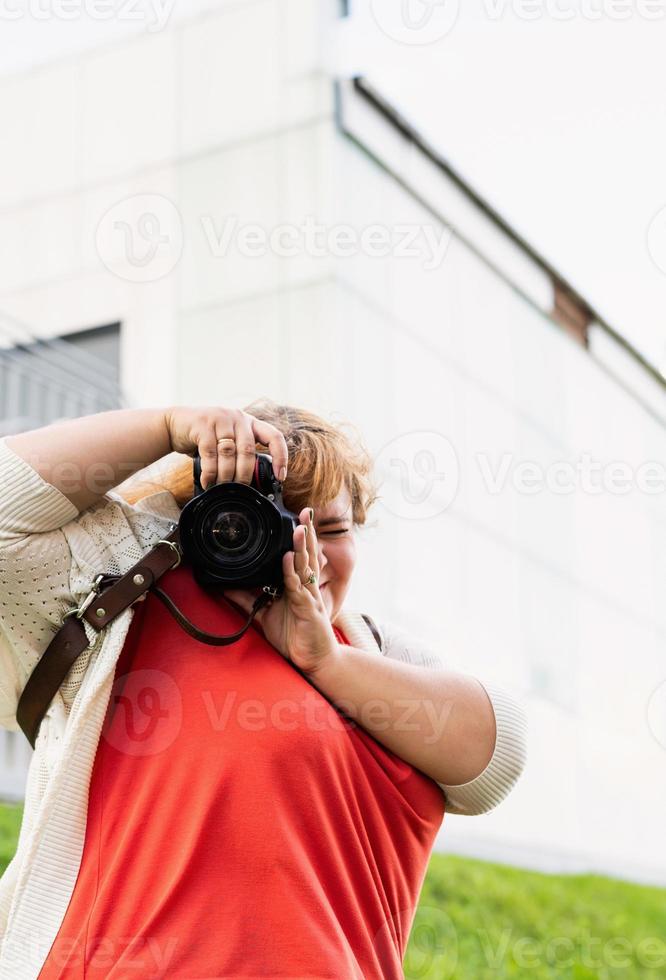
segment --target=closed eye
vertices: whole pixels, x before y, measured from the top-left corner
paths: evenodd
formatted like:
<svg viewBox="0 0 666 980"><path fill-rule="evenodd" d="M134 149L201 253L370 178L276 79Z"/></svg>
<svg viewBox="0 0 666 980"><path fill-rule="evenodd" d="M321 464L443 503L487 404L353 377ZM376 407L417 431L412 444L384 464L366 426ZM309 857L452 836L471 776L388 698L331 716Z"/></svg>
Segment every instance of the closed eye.
<svg viewBox="0 0 666 980"><path fill-rule="evenodd" d="M349 529L338 529L340 530L326 531L320 532L319 536L334 535L342 535L347 534Z"/></svg>

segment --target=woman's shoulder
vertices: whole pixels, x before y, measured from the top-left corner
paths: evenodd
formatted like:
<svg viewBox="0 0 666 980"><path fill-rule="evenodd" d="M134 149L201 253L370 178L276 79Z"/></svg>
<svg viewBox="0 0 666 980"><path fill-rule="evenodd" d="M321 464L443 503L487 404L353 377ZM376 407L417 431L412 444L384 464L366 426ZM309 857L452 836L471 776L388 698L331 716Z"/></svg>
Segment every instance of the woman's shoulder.
<svg viewBox="0 0 666 980"><path fill-rule="evenodd" d="M131 503L121 494L115 490L109 491L105 496L120 507L125 514L141 513L153 516L158 519L162 519L177 523L179 519L181 510L173 494L166 488L149 494Z"/></svg>
<svg viewBox="0 0 666 980"><path fill-rule="evenodd" d="M357 609L350 609L345 607L339 612L334 621L334 625L341 631L350 645L370 652L379 653L380 648L372 626L368 621L369 617Z"/></svg>
<svg viewBox="0 0 666 980"><path fill-rule="evenodd" d="M441 658L430 644L415 633L400 626L392 620L364 611L343 611L335 621L343 630L349 639L351 644L379 651L388 658L424 666L439 667L443 665Z"/></svg>
<svg viewBox="0 0 666 980"><path fill-rule="evenodd" d="M81 513L63 529L74 553L86 562L115 559L120 571L125 571L145 554L179 517L180 510L170 491L160 491L132 504L115 490L110 490L103 497Z"/></svg>
<svg viewBox="0 0 666 980"><path fill-rule="evenodd" d="M413 663L430 667L438 667L443 666L442 659L434 646L417 631L410 629L398 624L394 620L383 617L379 618L375 617L374 622L379 633L382 638L382 650L387 657L409 663Z"/></svg>

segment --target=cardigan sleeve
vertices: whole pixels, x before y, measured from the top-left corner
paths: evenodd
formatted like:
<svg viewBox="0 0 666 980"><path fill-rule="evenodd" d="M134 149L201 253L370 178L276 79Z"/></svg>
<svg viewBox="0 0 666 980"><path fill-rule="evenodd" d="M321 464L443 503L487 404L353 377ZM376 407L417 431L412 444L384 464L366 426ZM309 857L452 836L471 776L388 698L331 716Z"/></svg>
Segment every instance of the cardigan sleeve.
<svg viewBox="0 0 666 980"><path fill-rule="evenodd" d="M527 719L525 710L519 700L503 687L493 682L477 678L486 692L493 708L496 725L496 739L493 753L485 769L473 779L463 784L453 785L439 784L445 795L448 812L475 816L487 812L497 806L510 792L525 768L527 751ZM442 660L427 644L391 623L376 623L380 633L384 655L400 661L427 667L444 667Z"/></svg>
<svg viewBox="0 0 666 980"><path fill-rule="evenodd" d="M57 529L78 516L78 509L60 490L42 478L38 471L10 448L4 436L0 441L0 547L15 541L28 534L48 532Z"/></svg>
<svg viewBox="0 0 666 980"><path fill-rule="evenodd" d="M17 731L16 712L18 700L30 674L62 622L64 614L86 596L97 572L123 573L144 555L168 529L176 504L169 492L154 495L153 513L142 505L131 505L112 491L81 513L62 492L42 478L38 471L0 439L0 726ZM91 645L78 658L58 691L64 714L70 712L88 666L103 638L88 624L84 624Z"/></svg>
<svg viewBox="0 0 666 980"><path fill-rule="evenodd" d="M0 725L11 730L18 730L15 714L19 696L42 651L59 625L64 613L73 604L70 589L71 552L61 527L79 515L77 509L62 492L42 478L36 470L7 446L4 436L0 441Z"/></svg>

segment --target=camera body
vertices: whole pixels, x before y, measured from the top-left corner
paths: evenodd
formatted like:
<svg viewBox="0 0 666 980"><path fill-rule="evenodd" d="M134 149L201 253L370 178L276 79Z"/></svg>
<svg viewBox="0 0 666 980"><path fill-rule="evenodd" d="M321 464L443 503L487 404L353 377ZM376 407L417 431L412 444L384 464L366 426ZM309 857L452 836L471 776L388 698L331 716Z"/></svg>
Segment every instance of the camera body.
<svg viewBox="0 0 666 980"><path fill-rule="evenodd" d="M198 453L194 458L193 470L194 496L182 508L179 523L179 538L184 557L191 564L194 576L199 585L242 589L271 586L281 591L283 586L282 559L286 552L293 549L293 532L299 521L298 516L285 508L282 497L282 485L273 474L271 455L257 452L252 482L248 484L233 481L216 484L204 490L201 485L201 461Z"/></svg>

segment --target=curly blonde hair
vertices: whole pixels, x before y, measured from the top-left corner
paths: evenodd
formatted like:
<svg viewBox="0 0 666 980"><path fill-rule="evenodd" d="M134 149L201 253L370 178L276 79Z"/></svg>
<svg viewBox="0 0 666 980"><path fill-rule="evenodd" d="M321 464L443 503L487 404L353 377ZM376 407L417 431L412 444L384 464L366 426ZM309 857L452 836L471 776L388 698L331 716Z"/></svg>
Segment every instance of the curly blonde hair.
<svg viewBox="0 0 666 980"><path fill-rule="evenodd" d="M284 435L288 450L288 473L283 485L283 497L286 508L297 514L305 506L322 507L335 498L345 485L351 496L353 523L358 526L366 524L369 509L378 498L378 488L374 476L374 463L359 431L349 421L331 422L306 409L279 403L266 397L255 400L242 410L276 427ZM153 480L139 474L117 487L116 491L128 502L135 503L152 493L167 489L172 494L181 508L193 495L192 458L177 454L180 458L168 466ZM266 453L269 447L256 442L257 451Z"/></svg>

